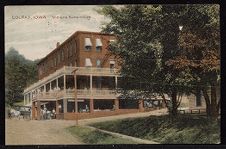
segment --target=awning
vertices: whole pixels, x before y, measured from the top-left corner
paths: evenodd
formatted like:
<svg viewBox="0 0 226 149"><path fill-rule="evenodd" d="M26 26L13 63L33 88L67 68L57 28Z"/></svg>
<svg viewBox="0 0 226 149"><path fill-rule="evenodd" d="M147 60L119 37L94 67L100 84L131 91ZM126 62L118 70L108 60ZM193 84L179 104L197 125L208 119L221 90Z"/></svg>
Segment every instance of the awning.
<svg viewBox="0 0 226 149"><path fill-rule="evenodd" d="M96 39L96 47L101 47L102 45L102 43L100 39Z"/></svg>
<svg viewBox="0 0 226 149"><path fill-rule="evenodd" d="M115 64L115 61L110 60L110 64Z"/></svg>
<svg viewBox="0 0 226 149"><path fill-rule="evenodd" d="M108 41L111 43L115 41L116 40L112 39Z"/></svg>
<svg viewBox="0 0 226 149"><path fill-rule="evenodd" d="M85 46L92 46L92 44L90 38L85 38Z"/></svg>
<svg viewBox="0 0 226 149"><path fill-rule="evenodd" d="M75 102L75 100L73 99L68 99L68 102ZM76 100L79 102L84 102L86 100L80 99Z"/></svg>
<svg viewBox="0 0 226 149"><path fill-rule="evenodd" d="M91 66L90 67L92 66L91 59L90 58L86 58L85 61L85 66L87 67Z"/></svg>
<svg viewBox="0 0 226 149"><path fill-rule="evenodd" d="M49 103L50 102L42 102L44 103L40 103L40 105L45 105Z"/></svg>

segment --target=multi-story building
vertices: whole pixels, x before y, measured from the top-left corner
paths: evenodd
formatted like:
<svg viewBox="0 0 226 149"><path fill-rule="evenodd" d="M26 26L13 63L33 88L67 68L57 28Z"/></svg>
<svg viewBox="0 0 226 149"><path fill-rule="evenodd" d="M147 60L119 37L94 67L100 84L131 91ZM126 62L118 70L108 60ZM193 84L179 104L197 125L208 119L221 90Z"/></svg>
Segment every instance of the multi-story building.
<svg viewBox="0 0 226 149"><path fill-rule="evenodd" d="M56 48L38 63L38 75L39 81L33 84L24 90L24 104L30 104L32 107L32 119L40 119L41 115L41 110L45 107L48 111L56 110L56 119L75 119L75 117L80 119L103 116L134 112L144 111L142 100L136 100L128 102L126 99L120 100L117 93L115 91L120 77L119 72L120 67L118 62L115 58L115 56L110 54L109 45L112 41L116 40L115 36L111 34L107 34L92 32L77 31L74 34L61 44L57 42Z"/></svg>

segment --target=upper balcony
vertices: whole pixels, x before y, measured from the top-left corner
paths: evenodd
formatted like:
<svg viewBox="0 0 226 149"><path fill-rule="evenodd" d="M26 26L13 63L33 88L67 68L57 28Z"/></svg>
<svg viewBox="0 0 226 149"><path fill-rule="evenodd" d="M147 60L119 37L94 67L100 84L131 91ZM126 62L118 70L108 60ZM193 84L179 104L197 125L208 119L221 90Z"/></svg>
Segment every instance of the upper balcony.
<svg viewBox="0 0 226 149"><path fill-rule="evenodd" d="M76 75L84 75L101 76L118 76L119 74L119 69L102 68L90 67L79 67L65 66L60 69L59 69L53 73L42 79L28 87L24 90L24 93L28 92L37 88L48 82L48 81L53 80L53 79L63 75L74 75L74 71Z"/></svg>
<svg viewBox="0 0 226 149"><path fill-rule="evenodd" d="M77 96L77 99L91 99L89 98L98 99L114 99L120 95L118 94L117 94L115 90L101 89L102 90L95 89L91 90L85 89L78 89L77 88L76 93L74 89L69 89L65 90L62 90L47 92L38 93L37 95L33 97L33 100L41 99L42 100L53 100L65 98L75 98L73 97Z"/></svg>

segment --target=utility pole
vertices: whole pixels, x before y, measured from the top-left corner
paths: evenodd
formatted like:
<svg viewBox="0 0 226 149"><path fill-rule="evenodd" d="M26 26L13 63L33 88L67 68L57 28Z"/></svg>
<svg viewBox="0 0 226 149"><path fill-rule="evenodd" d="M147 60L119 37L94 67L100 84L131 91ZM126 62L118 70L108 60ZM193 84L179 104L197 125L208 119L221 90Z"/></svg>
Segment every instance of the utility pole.
<svg viewBox="0 0 226 149"><path fill-rule="evenodd" d="M76 72L77 68L71 72L73 73L71 74L74 74L74 91L75 103L75 107L76 121L76 125L78 125L78 106L77 93L77 85L76 76Z"/></svg>

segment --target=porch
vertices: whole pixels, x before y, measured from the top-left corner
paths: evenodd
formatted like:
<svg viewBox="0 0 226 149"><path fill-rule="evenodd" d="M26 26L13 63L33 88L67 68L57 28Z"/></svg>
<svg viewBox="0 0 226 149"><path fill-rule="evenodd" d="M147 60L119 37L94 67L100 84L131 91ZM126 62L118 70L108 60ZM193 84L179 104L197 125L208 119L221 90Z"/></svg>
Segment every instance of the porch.
<svg viewBox="0 0 226 149"><path fill-rule="evenodd" d="M118 99L76 99L78 100L67 98L65 99L61 99L53 101L40 100L34 101L32 103L32 119L41 120L43 116L42 113L44 106L49 112L55 111L55 118L58 119L64 119L68 120L79 119L85 119L97 117L108 116L122 114L129 113L144 112L144 107L143 100L136 101L134 102L126 101Z"/></svg>

